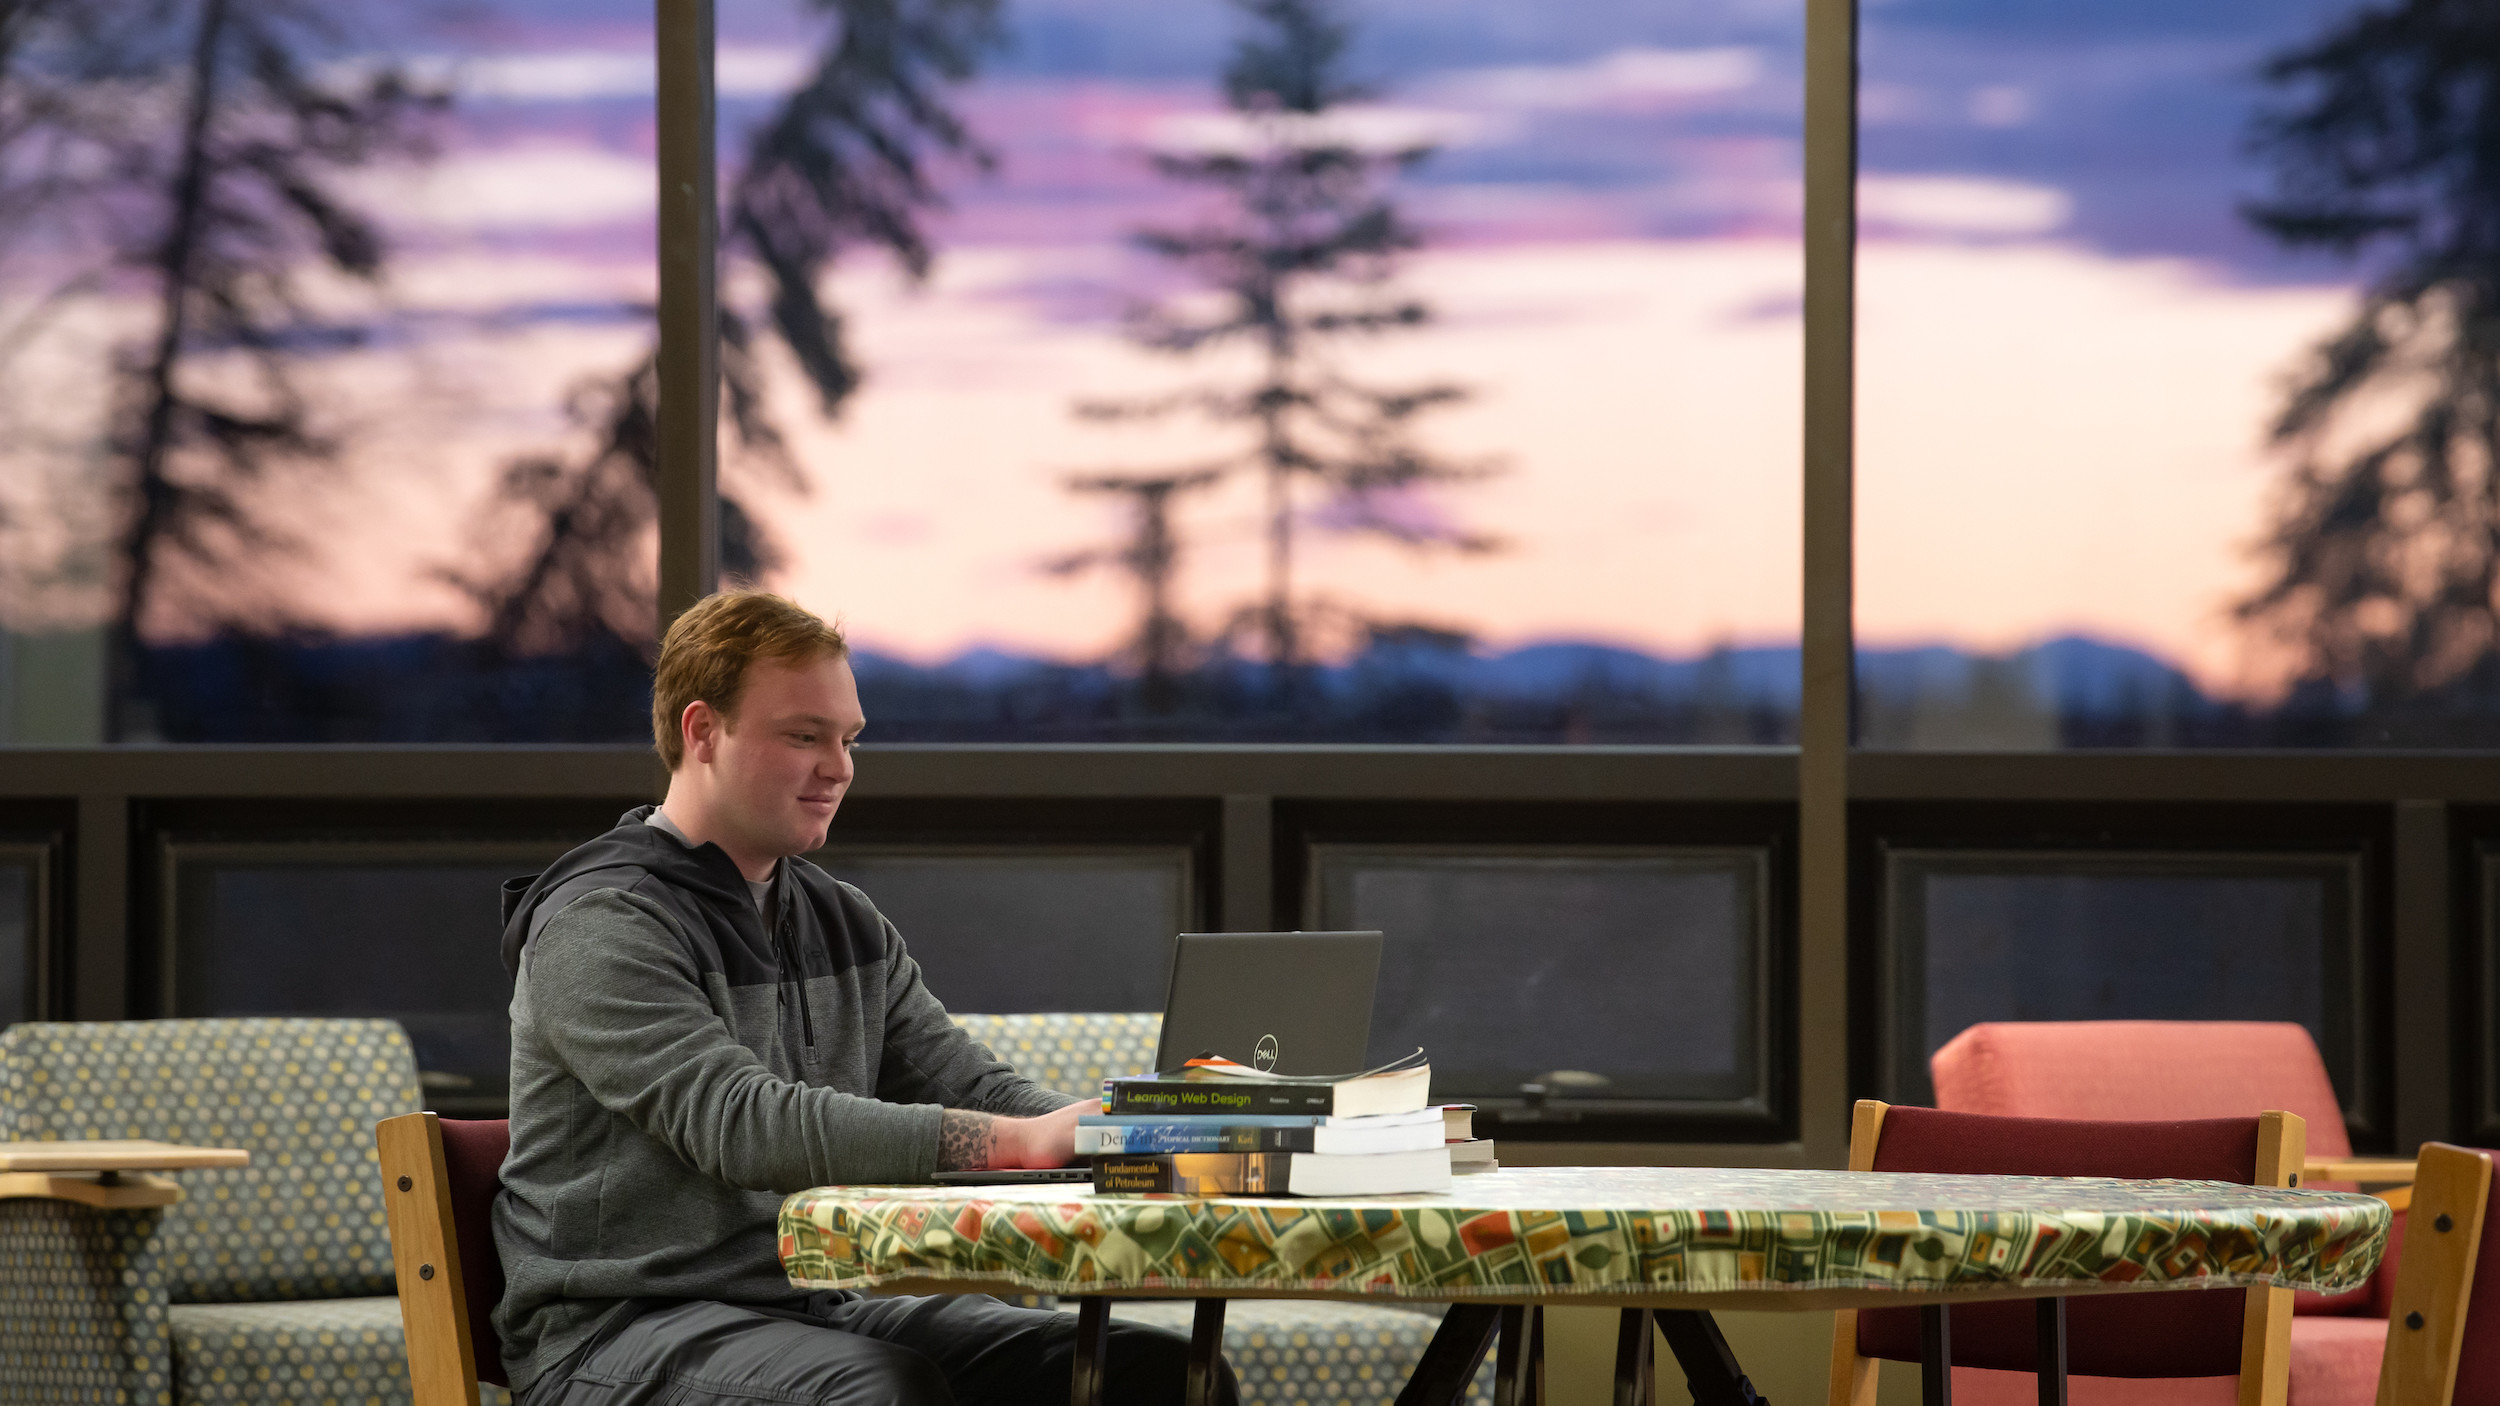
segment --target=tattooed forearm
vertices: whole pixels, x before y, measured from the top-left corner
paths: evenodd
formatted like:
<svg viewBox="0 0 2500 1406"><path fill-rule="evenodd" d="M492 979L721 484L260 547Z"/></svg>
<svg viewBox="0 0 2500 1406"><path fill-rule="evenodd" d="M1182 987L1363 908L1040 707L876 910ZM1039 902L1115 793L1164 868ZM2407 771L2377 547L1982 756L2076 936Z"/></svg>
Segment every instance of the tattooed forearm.
<svg viewBox="0 0 2500 1406"><path fill-rule="evenodd" d="M991 1166L997 1140L997 1119L994 1115L947 1108L941 1115L937 1169L943 1171L984 1169Z"/></svg>

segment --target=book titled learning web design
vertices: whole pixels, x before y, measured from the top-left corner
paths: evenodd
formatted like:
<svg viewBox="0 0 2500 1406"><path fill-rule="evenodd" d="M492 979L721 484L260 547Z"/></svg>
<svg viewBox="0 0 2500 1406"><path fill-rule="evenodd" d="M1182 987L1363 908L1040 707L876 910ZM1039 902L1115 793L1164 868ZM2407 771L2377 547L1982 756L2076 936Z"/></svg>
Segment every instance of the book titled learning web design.
<svg viewBox="0 0 2500 1406"><path fill-rule="evenodd" d="M1305 1114L1348 1117L1411 1112L1428 1106L1430 1069L1420 1049L1397 1061L1352 1075L1288 1077L1262 1073L1232 1062L1203 1057L1189 1062L1180 1070L1143 1078L1105 1079L1101 1111L1108 1114L1162 1113L1190 1116L1220 1115Z"/></svg>

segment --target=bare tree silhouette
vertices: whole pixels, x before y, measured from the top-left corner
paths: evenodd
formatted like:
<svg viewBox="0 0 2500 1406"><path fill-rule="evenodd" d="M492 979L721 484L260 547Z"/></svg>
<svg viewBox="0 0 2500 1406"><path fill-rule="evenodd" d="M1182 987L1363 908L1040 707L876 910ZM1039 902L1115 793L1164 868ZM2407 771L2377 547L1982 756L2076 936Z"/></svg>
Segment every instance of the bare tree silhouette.
<svg viewBox="0 0 2500 1406"><path fill-rule="evenodd" d="M768 404L763 342L768 331L804 370L824 415L833 417L860 384L861 370L845 342L842 315L824 300L820 284L845 249L882 248L914 278L924 277L935 257L922 220L943 205L934 166L949 159L986 171L994 159L948 103L947 90L968 80L999 35L999 0L807 0L836 26L811 75L750 138L722 218L722 259L754 270L768 291L756 307L725 297L721 309L723 399L739 450L720 501L723 573L751 579L777 562L775 544L746 508L745 491L768 484L803 492L807 479L791 457ZM656 524L656 349L620 375L583 382L568 409L592 443L579 457L527 456L509 465L487 510L484 537L527 544L509 560L467 563L444 573L487 609L489 643L504 654L564 652L596 632L646 648L656 637L656 562L649 547Z"/></svg>
<svg viewBox="0 0 2500 1406"><path fill-rule="evenodd" d="M1066 480L1070 492L1127 497L1133 509L1133 528L1127 544L1117 548L1080 551L1046 561L1044 572L1065 577L1109 565L1129 573L1139 588L1141 622L1125 651L1139 670L1139 700L1147 713L1169 713L1180 700L1180 679L1192 664L1190 630L1173 609L1172 592L1182 548L1171 522L1175 497L1215 485L1224 475L1219 468L1145 476L1075 475Z"/></svg>
<svg viewBox="0 0 2500 1406"><path fill-rule="evenodd" d="M334 463L339 447L321 432L296 375L298 362L355 335L325 323L306 287L313 270L371 284L384 272L385 243L374 221L337 192L340 172L426 151L425 116L445 100L415 88L398 68L346 65L356 40L331 7L305 0L25 0L0 6L0 216L17 232L42 224L53 252L86 252L89 266L67 285L79 289L106 280L150 290L154 328L122 348L111 371L114 403L104 462L118 503L108 665L108 735L125 738L148 728L143 633L177 590L198 624L274 608L250 597L254 563L291 545L254 510L253 492L284 466Z"/></svg>
<svg viewBox="0 0 2500 1406"><path fill-rule="evenodd" d="M2361 697L2382 720L2410 714L2400 730L2426 739L2442 727L2432 716L2491 712L2500 694L2500 212L2500 8L2481 0L2405 0L2352 13L2316 41L2273 58L2264 76L2297 96L2260 115L2254 146L2274 164L2274 193L2244 210L2254 225L2282 243L2370 261L2375 271L2353 320L2319 347L2278 413L2271 437L2298 460L2264 544L2273 576L2238 612L2300 649L2310 689Z"/></svg>
<svg viewBox="0 0 2500 1406"><path fill-rule="evenodd" d="M1453 525L1419 498L1423 489L1480 478L1491 466L1439 457L1418 446L1413 431L1421 413L1465 398L1454 384L1383 389L1337 370L1334 353L1359 340L1428 324L1427 305L1388 286L1401 256L1422 244L1388 193L1396 178L1431 155L1429 144L1382 150L1358 141L1342 119L1344 106L1368 95L1344 75L1350 29L1329 0L1230 0L1250 24L1221 76L1227 105L1239 123L1239 139L1198 151L1154 154L1154 168L1172 181L1213 190L1226 207L1223 217L1186 228L1149 229L1136 236L1139 246L1222 298L1219 312L1202 317L1177 300L1140 307L1131 317L1132 340L1156 352L1185 357L1236 344L1252 347L1259 367L1248 385L1207 384L1173 396L1080 404L1079 414L1102 422L1153 421L1184 413L1247 432L1248 446L1219 468L1258 476L1264 493L1265 585L1262 599L1233 622L1257 629L1280 687L1302 661L1306 610L1293 583L1296 536L1309 506L1325 509L1315 525L1336 531L1371 534L1417 548L1490 551L1494 538Z"/></svg>

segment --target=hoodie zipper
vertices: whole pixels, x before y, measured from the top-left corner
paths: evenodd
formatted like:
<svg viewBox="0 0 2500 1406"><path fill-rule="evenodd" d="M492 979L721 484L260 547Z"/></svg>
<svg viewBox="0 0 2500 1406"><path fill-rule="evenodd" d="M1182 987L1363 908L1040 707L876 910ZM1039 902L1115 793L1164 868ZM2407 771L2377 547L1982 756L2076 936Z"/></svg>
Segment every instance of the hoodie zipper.
<svg viewBox="0 0 2500 1406"><path fill-rule="evenodd" d="M786 891L787 877L783 876L775 886L781 901L777 906L778 937L776 943L776 952L786 982L794 988L794 998L801 1016L804 1045L811 1052L814 1047L812 1020L805 994L802 963L793 974L793 959L796 955L795 938L789 916L789 899Z"/></svg>

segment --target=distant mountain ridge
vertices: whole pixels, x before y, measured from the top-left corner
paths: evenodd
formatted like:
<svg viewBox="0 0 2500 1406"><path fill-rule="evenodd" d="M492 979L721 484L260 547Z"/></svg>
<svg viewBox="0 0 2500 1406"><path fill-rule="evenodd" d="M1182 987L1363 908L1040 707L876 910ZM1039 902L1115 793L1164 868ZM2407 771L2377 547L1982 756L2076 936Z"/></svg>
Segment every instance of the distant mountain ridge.
<svg viewBox="0 0 2500 1406"><path fill-rule="evenodd" d="M1243 723L1260 732L1297 718L1316 740L1727 742L1779 743L1793 740L1801 695L1799 649L1787 644L1728 646L1693 655L1659 656L1623 645L1583 640L1537 641L1494 652L1392 636L1341 662L1311 666L1296 679L1297 698L1278 708L1265 666L1243 659L1219 659L1193 674L1192 700L1168 719L1129 718L1150 733L1189 729L1190 718L1226 736ZM2209 697L2181 669L2143 648L2068 634L1998 656L1941 645L1860 651L1858 673L1861 739L1876 746L2053 747L2088 739L2135 737L2184 743L2245 718L2240 705ZM967 737L962 730L1023 719L1050 729L1082 713L1111 724L1124 683L1109 667L979 647L928 665L862 649L854 660L880 736Z"/></svg>
<svg viewBox="0 0 2500 1406"><path fill-rule="evenodd" d="M925 665L863 647L853 656L876 742L1786 745L1796 739L1800 653L1794 644L1741 645L1663 658L1616 643L1561 639L1483 651L1431 632L1387 632L1356 657L1278 677L1257 661L1224 656L1184 676L1177 704L1159 713L1143 708L1135 678L1101 661L1064 661L990 646ZM649 662L641 647L602 637L567 655L508 658L472 638L420 633L391 637L233 636L150 651L156 739L173 743L622 743L649 739ZM1959 750L2151 746L2324 746L2405 744L2328 691L2308 688L2269 710L2206 694L2177 666L2140 647L2068 634L1998 655L1939 645L1862 651L1857 660L1859 741L1866 747ZM56 660L101 655L47 648L48 636L0 637L0 743L79 740L13 730L42 696L78 694ZM2431 743L2463 746L2500 729L2500 711L2465 709Z"/></svg>
<svg viewBox="0 0 2500 1406"><path fill-rule="evenodd" d="M1477 693L1533 698L1593 687L1670 696L1716 694L1749 704L1795 711L1801 700L1801 650L1788 644L1728 646L1693 655L1661 656L1620 644L1564 639L1537 641L1492 653L1393 642L1378 644L1349 661L1315 667L1315 676L1336 688L1357 688L1366 677L1392 672ZM2140 707L2147 698L2211 701L2185 672L2147 650L2072 633L2001 655L1974 653L1947 644L1860 650L1855 658L1861 693L1902 698L1970 693L2010 674L2028 692L2058 712L2105 713ZM1103 667L980 645L926 666L864 648L854 654L862 680L914 675L995 688L1038 674ZM1252 661L1227 661L1227 669L1256 670Z"/></svg>

